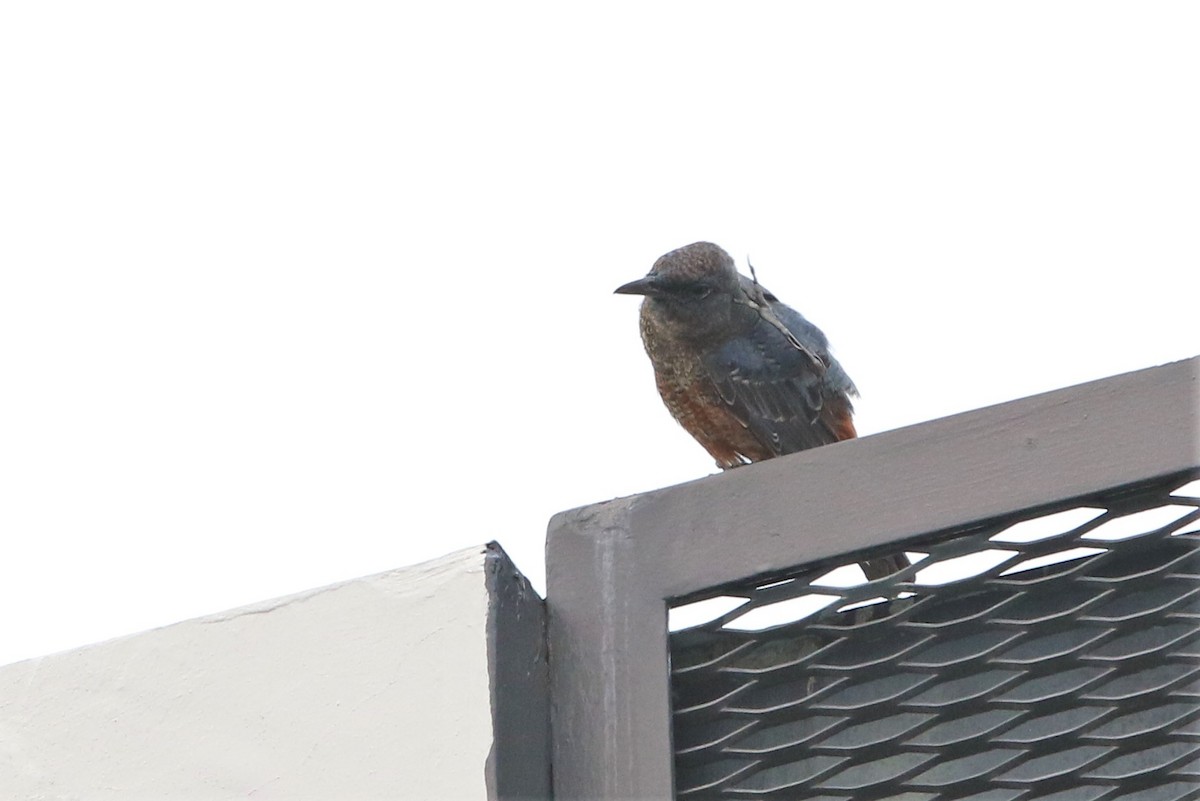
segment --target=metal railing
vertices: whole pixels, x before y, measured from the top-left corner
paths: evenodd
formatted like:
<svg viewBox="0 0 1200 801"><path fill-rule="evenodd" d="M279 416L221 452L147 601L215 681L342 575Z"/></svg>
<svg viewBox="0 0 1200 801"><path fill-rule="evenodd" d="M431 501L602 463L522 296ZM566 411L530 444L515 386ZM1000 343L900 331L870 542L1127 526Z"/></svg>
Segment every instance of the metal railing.
<svg viewBox="0 0 1200 801"><path fill-rule="evenodd" d="M765 462L688 484L562 513L551 522L547 559L555 799L767 798L940 800L1050 797L1072 801L1143 791L1147 798L1192 798L1200 740L1194 674L1200 667L1197 548L1200 530L1200 449L1197 440L1197 358ZM853 563L900 549L919 557L910 568L870 582ZM669 633L668 612L713 597L725 603L707 622Z"/></svg>

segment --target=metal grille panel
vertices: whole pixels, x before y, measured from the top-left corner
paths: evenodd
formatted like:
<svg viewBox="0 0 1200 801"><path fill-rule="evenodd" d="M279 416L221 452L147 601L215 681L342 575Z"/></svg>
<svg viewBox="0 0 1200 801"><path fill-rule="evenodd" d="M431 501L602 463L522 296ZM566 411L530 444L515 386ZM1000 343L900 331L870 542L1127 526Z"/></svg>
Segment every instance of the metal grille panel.
<svg viewBox="0 0 1200 801"><path fill-rule="evenodd" d="M676 793L681 798L782 798L815 801L974 801L1119 799L1149 801L1200 798L1200 557L1200 481L1191 476L1115 491L1053 509L1030 511L905 546L919 561L900 573L868 583L856 564L815 566L714 591L673 607L671 645ZM718 614L700 625L682 627L687 612Z"/></svg>

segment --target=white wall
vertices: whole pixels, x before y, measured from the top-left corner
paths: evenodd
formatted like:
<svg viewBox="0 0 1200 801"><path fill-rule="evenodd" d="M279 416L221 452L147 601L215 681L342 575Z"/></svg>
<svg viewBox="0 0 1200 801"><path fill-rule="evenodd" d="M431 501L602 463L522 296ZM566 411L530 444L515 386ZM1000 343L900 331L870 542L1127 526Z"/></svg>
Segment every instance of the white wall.
<svg viewBox="0 0 1200 801"><path fill-rule="evenodd" d="M61 799L395 799L486 799L485 763L492 741L486 625L489 606L482 546L421 564L0 668L0 798Z"/></svg>

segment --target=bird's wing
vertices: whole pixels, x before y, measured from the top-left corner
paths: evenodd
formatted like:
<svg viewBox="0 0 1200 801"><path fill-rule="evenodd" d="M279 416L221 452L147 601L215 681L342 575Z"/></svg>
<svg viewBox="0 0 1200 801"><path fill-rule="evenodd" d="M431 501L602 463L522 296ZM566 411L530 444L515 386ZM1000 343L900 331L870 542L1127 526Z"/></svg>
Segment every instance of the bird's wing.
<svg viewBox="0 0 1200 801"><path fill-rule="evenodd" d="M849 396L856 393L853 384L829 352L827 341L821 331L796 312L768 294L763 293L776 320L759 319L747 334L732 339L708 353L704 360L705 369L725 402L734 414L761 443L777 455L795 452L855 436L851 415L852 407ZM791 341L792 337L800 341L800 349ZM781 333L776 321L788 330Z"/></svg>

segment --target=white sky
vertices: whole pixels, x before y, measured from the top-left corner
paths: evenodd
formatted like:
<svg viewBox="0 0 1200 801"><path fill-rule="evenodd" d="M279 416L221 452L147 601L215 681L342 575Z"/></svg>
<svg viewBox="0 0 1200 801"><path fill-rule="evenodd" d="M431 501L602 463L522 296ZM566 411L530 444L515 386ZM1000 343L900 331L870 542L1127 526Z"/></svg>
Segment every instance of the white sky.
<svg viewBox="0 0 1200 801"><path fill-rule="evenodd" d="M697 478L716 468L660 406L636 330L636 299L610 295L668 249L706 238L755 263L761 281L824 328L863 394L858 421L866 434L1200 353L1195 314L1200 271L1200 6L1192 2L602 3L128 2L3 4L0 13L0 664L412 562L496 538L541 588L545 524L554 511Z"/></svg>

